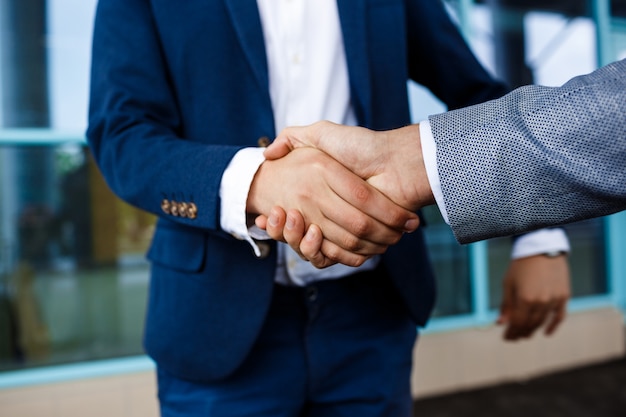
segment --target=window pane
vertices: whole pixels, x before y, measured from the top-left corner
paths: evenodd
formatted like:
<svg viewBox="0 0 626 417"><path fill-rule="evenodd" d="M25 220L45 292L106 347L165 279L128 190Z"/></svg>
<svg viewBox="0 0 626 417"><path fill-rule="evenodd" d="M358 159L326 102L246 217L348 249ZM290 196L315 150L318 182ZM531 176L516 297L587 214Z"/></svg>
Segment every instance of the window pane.
<svg viewBox="0 0 626 417"><path fill-rule="evenodd" d="M113 196L98 173L85 148L79 145L55 146L0 147L0 191L3 197L0 203L0 333L0 370L137 354L142 354L141 338L149 270L143 256L152 234L154 218L130 207Z"/></svg>
<svg viewBox="0 0 626 417"><path fill-rule="evenodd" d="M423 212L427 225L423 228L436 277L438 292L434 315L436 317L471 313L472 310L467 248L458 244L453 235L450 228L443 220L437 207L432 206L424 208Z"/></svg>

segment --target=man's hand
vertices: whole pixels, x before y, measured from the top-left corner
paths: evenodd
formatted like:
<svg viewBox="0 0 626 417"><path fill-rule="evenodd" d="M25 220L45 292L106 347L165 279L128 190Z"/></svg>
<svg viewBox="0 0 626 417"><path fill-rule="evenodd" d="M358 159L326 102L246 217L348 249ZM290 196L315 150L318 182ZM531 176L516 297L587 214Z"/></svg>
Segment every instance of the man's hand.
<svg viewBox="0 0 626 417"><path fill-rule="evenodd" d="M262 216L257 217L256 222L257 226L267 231L268 235L274 239L288 243L292 249L296 252L304 259L309 261L315 266L320 268L337 263L325 255L335 250L335 245L324 237L319 227L313 223L307 229L301 213L296 210L290 210L286 213L282 208L277 206L272 209L269 218ZM350 265L342 260L349 259L353 256L349 253L343 253L342 258L339 263Z"/></svg>
<svg viewBox="0 0 626 417"><path fill-rule="evenodd" d="M521 338L529 338L540 326L545 325L545 334L550 335L555 331L566 315L566 305L570 295L570 289L569 272L566 254L553 258L537 255L513 260L504 278L504 286L503 299L500 310L500 315L497 322L506 326L504 340L517 340Z"/></svg>
<svg viewBox="0 0 626 417"><path fill-rule="evenodd" d="M323 121L304 127L290 127L283 130L276 139L265 151L264 156L270 160L282 157L292 150L301 147L313 147L323 151L375 187L399 205L411 210L415 210L425 205L434 204L434 199L427 178L421 150L421 145L418 124L390 131L378 132L359 127L350 127Z"/></svg>
<svg viewBox="0 0 626 417"><path fill-rule="evenodd" d="M295 150L281 159L265 161L258 170L251 185L247 203L247 212L270 216L275 206L298 212L302 216L298 218L301 236L312 224L320 228L316 230L324 235L324 256L313 264L319 268L338 262L357 267L371 256L385 252L388 246L397 242L404 232L415 230L420 225L416 214L395 204L369 184L321 151L310 148Z"/></svg>
<svg viewBox="0 0 626 417"><path fill-rule="evenodd" d="M264 155L269 161L283 157L296 148L311 147L322 150L401 206L413 210L435 202L427 178L422 156L418 124L386 132L376 132L365 128L344 126L322 121L306 127L292 127L284 129L275 140L265 151ZM339 249L324 227L314 222L306 226L302 214L290 208L286 214L283 206L278 205L272 209L272 217L260 216L256 219L256 224L267 231L270 236L278 240L285 241L305 259L310 260L315 266L330 265L336 261L344 263L347 258L354 263L356 255L349 256L345 246L341 246L341 260L337 255Z"/></svg>

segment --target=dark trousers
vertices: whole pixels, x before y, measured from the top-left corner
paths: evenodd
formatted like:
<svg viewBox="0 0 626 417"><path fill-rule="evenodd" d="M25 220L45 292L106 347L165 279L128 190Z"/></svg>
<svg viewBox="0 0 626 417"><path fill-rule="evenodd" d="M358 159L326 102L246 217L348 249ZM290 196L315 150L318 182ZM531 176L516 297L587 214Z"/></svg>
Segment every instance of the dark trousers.
<svg viewBox="0 0 626 417"><path fill-rule="evenodd" d="M303 288L276 285L270 310L260 335L250 354L238 370L227 378L211 384L199 384L179 379L161 369L157 371L162 417L214 416L329 417L407 417L411 415L410 377L412 350L417 335L416 330L395 290L382 274L372 271L337 280L322 281Z"/></svg>

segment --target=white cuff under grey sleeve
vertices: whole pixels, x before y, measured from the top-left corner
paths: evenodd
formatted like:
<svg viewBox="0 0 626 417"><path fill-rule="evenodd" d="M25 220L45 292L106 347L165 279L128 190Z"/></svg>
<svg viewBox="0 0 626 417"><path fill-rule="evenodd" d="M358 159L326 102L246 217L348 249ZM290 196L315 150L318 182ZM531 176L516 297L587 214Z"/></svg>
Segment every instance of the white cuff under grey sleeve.
<svg viewBox="0 0 626 417"><path fill-rule="evenodd" d="M516 239L513 245L511 256L512 260L551 252L563 252L567 253L571 250L568 238L563 229L557 228L552 229L542 229L522 235Z"/></svg>
<svg viewBox="0 0 626 417"><path fill-rule="evenodd" d="M220 188L221 207L220 216L220 224L222 229L236 238L250 243L256 255L260 257L260 251L254 239L260 240L269 238L263 231L255 226L249 229L247 224L246 209L247 198L252 181L259 167L265 159L263 155L264 148L244 148L237 152L227 167L222 177Z"/></svg>
<svg viewBox="0 0 626 417"><path fill-rule="evenodd" d="M445 205L439 177L436 153L436 144L430 127L429 120L419 122L420 138L422 149L422 153L425 166L429 183L437 205L445 222L449 224L449 221Z"/></svg>

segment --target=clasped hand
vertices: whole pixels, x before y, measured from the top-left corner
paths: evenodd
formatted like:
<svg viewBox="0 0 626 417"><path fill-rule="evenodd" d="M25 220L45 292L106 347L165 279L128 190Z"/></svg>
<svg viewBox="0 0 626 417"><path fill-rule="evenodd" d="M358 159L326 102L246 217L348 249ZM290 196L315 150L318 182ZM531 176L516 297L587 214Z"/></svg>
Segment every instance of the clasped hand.
<svg viewBox="0 0 626 417"><path fill-rule="evenodd" d="M261 166L253 182L248 202L248 212L261 213L255 223L274 239L286 242L304 259L320 269L336 263L358 266L370 257L382 253L401 238L402 233L414 231L420 225L415 210L424 205L433 203L433 197L426 179L417 125L386 132L377 132L364 128L343 126L328 122L319 122L309 126L286 128L265 151L266 160Z"/></svg>

